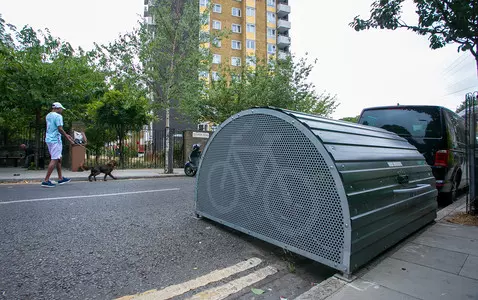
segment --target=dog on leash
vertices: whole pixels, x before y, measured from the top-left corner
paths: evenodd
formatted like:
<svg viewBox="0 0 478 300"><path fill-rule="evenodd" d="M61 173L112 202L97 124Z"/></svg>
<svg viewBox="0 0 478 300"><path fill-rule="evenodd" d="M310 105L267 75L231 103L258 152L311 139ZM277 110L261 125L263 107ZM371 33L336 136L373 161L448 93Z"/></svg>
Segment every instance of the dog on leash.
<svg viewBox="0 0 478 300"><path fill-rule="evenodd" d="M112 160L105 165L101 165L90 168L82 166L83 171L84 170L91 170L91 172L89 176L88 175L88 180L91 182L93 178L96 182L96 176L97 176L102 173L104 173L104 181L107 181L107 176L109 176L114 179L118 179L112 175L112 172L118 163L114 160Z"/></svg>

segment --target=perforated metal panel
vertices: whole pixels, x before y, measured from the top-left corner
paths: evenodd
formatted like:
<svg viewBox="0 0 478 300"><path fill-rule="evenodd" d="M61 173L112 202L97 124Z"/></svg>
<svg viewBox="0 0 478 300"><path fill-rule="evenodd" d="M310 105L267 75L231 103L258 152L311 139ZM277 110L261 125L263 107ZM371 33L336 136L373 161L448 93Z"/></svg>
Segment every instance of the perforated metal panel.
<svg viewBox="0 0 478 300"><path fill-rule="evenodd" d="M212 136L204 150L197 177L196 200L196 214L210 219L315 260L348 274L358 269L383 251L423 226L433 221L436 215L436 197L435 180L423 156L404 139L395 134L382 129L322 118L316 116L272 108L263 108L244 111L226 120Z"/></svg>
<svg viewBox="0 0 478 300"><path fill-rule="evenodd" d="M301 253L327 264L334 266L343 265L344 238L344 218L342 206L336 183L323 156L311 140L300 128L301 124L288 121L274 115L257 113L242 116L227 123L214 135L204 152L197 181L197 194L196 209L197 213L284 247L298 249Z"/></svg>

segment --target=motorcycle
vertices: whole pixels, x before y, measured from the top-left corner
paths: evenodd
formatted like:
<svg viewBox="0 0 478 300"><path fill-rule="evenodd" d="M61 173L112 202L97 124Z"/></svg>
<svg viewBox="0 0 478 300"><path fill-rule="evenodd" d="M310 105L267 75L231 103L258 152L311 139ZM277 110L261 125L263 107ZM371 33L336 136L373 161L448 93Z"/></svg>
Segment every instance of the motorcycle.
<svg viewBox="0 0 478 300"><path fill-rule="evenodd" d="M189 161L186 162L184 169L185 174L188 176L192 177L196 175L199 162L201 155L200 146L199 144L195 144L189 156Z"/></svg>

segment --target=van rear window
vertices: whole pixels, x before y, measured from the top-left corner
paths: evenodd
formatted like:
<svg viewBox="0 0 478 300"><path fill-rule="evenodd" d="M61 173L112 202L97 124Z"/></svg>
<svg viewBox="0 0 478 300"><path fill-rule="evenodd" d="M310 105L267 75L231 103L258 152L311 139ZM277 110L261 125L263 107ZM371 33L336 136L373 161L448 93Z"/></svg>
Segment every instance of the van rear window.
<svg viewBox="0 0 478 300"><path fill-rule="evenodd" d="M360 124L382 128L404 137L433 138L442 138L441 129L441 120L439 108L429 107L408 107L398 108L393 108L368 110L364 111L359 121Z"/></svg>

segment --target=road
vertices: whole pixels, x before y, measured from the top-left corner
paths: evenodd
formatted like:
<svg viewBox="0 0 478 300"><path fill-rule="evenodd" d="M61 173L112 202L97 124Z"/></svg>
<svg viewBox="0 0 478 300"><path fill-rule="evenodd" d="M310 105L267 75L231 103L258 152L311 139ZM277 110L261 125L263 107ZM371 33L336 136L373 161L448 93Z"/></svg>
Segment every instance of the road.
<svg viewBox="0 0 478 300"><path fill-rule="evenodd" d="M0 184L0 299L112 299L156 289L160 290L172 285L184 286L186 282L219 269L230 267L249 259L260 259L260 263L249 270L234 275L226 280L222 278L217 282L180 295L176 299L187 299L195 293L224 284L230 279L239 279L265 267L271 267L277 271L255 285L243 288L226 299L279 299L279 295L291 299L335 272L309 260L285 254L282 250L209 221L194 218L194 178L163 178L148 180L127 180L88 182L76 182L50 189L43 189L37 184ZM251 294L251 287L262 289L266 292L259 296Z"/></svg>

